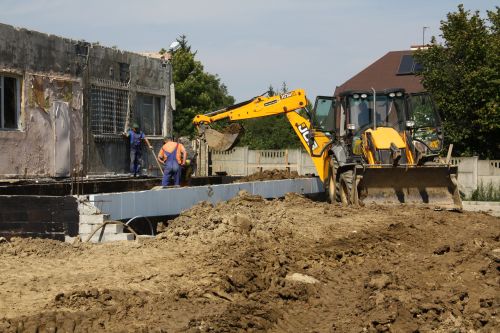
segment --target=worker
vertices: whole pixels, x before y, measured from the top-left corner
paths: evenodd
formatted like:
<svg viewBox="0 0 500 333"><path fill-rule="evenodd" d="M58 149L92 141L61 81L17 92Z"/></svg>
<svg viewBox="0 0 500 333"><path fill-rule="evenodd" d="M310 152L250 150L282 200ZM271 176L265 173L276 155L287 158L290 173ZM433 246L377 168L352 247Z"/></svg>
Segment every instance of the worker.
<svg viewBox="0 0 500 333"><path fill-rule="evenodd" d="M140 129L138 123L133 123L132 128L127 131L129 132L124 132L123 135L130 139L130 173L135 177L140 174L141 165L142 161L142 143L143 141L147 144L150 149L152 149L152 147L145 135Z"/></svg>
<svg viewBox="0 0 500 333"><path fill-rule="evenodd" d="M165 137L165 142L160 151L158 155L158 160L162 163L164 163L164 173L162 181L162 186L168 186L172 184L170 184L171 178L174 178L174 185L179 186L181 177L182 170L182 166L186 164L187 153L184 146L180 143L173 140L172 136Z"/></svg>

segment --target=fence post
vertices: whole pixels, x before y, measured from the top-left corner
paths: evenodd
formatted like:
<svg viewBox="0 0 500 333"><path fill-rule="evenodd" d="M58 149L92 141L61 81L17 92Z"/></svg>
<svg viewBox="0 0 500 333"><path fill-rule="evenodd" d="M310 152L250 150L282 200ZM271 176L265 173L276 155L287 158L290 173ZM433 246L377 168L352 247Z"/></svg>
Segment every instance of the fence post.
<svg viewBox="0 0 500 333"><path fill-rule="evenodd" d="M248 176L248 169L249 151L248 146L244 146L246 147L243 147L243 170L244 176Z"/></svg>
<svg viewBox="0 0 500 333"><path fill-rule="evenodd" d="M474 189L477 189L478 187L478 161L479 157L477 156L473 156L473 171L472 169L473 175L473 183Z"/></svg>

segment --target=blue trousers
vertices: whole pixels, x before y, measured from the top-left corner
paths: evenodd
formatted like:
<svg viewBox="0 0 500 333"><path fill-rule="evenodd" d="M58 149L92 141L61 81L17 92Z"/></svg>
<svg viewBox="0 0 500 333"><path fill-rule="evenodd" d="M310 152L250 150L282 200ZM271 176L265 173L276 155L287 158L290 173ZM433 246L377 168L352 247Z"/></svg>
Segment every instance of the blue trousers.
<svg viewBox="0 0 500 333"><path fill-rule="evenodd" d="M162 186L169 186L172 178L174 179L174 185L180 185L181 172L181 168L179 164L178 164L176 160L172 161L167 161L164 168L164 173L162 181Z"/></svg>
<svg viewBox="0 0 500 333"><path fill-rule="evenodd" d="M141 149L133 148L133 146L130 150L130 173L133 173L135 177L135 175L140 174L141 163L142 155L142 151Z"/></svg>

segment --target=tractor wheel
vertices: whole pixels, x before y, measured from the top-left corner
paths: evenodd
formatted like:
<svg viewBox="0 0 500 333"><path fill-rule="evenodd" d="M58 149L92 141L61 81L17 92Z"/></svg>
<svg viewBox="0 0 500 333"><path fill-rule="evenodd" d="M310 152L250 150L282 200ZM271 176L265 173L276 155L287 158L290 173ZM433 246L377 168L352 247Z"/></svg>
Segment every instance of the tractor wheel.
<svg viewBox="0 0 500 333"><path fill-rule="evenodd" d="M347 170L340 175L339 182L339 190L340 202L344 205L350 205L353 201L351 197L352 192L353 193L352 189L353 183L353 171L351 170Z"/></svg>

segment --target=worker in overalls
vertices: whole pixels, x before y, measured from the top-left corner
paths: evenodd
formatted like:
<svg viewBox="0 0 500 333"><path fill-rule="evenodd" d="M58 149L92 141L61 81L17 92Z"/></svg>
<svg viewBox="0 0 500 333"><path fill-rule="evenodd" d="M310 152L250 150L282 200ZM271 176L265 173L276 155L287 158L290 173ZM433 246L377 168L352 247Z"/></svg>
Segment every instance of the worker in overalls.
<svg viewBox="0 0 500 333"><path fill-rule="evenodd" d="M135 177L140 174L140 172L142 161L142 140L146 143L151 150L152 147L145 135L140 129L138 124L134 123L132 127L128 132L124 133L124 136L128 137L130 141L130 173Z"/></svg>
<svg viewBox="0 0 500 333"><path fill-rule="evenodd" d="M175 179L173 184L179 186L181 177L182 167L185 164L187 156L187 152L182 144L174 141L170 135L165 138L165 143L162 147L158 155L158 160L164 164L164 173L162 181L162 186L167 186L171 185L171 178Z"/></svg>

